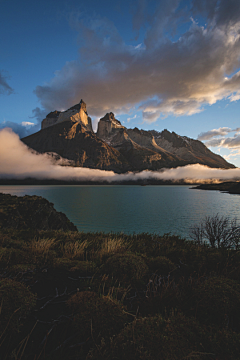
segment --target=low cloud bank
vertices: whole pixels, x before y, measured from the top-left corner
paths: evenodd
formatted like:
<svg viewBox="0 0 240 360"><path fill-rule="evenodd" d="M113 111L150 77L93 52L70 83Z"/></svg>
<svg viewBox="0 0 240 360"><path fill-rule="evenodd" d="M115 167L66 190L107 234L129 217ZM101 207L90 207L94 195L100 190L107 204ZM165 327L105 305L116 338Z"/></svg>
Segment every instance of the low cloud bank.
<svg viewBox="0 0 240 360"><path fill-rule="evenodd" d="M47 179L85 181L106 181L111 182L115 181L144 180L152 179L165 180L171 180L176 181L184 179L187 183L198 182L210 182L221 180L240 179L240 168L226 170L216 169L212 169L202 165L197 164L181 167L152 172L153 171L143 171L139 173L116 174L112 171L75 167L61 166L61 160L56 161L45 154L38 154L27 147L11 129L4 129L0 131L0 179L24 179L28 177L39 179Z"/></svg>
<svg viewBox="0 0 240 360"><path fill-rule="evenodd" d="M18 123L10 121L4 121L0 123L0 130L6 128L10 128L21 138L28 136L40 130L41 126L41 121L46 117L47 113L45 110L41 110L38 106L36 108L32 110L32 116L29 116L30 121L25 121L21 123ZM33 119L36 122L32 122Z"/></svg>

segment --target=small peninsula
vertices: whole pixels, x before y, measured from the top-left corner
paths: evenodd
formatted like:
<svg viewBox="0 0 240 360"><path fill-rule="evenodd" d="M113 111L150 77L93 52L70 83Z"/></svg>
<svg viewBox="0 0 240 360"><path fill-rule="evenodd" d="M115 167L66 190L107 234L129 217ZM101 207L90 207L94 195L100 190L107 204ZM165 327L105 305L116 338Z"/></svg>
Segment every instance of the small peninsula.
<svg viewBox="0 0 240 360"><path fill-rule="evenodd" d="M214 183L206 184L202 184L195 187L192 189L209 190L215 190L223 192L226 192L230 194L240 194L240 182L236 181L230 181L226 182Z"/></svg>

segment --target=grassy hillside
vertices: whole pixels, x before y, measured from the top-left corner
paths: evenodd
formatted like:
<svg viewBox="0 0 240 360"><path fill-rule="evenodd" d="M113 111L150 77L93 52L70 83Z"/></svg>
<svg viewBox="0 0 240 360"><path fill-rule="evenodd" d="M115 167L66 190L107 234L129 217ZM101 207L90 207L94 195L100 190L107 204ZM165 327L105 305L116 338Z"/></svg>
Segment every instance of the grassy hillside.
<svg viewBox="0 0 240 360"><path fill-rule="evenodd" d="M240 252L223 248L218 249L188 241L169 234L162 236L147 234L134 235L70 232L56 230L12 229L3 227L0 232L0 359L56 359L61 360L78 359L142 359L146 360L199 359L231 360L240 359Z"/></svg>

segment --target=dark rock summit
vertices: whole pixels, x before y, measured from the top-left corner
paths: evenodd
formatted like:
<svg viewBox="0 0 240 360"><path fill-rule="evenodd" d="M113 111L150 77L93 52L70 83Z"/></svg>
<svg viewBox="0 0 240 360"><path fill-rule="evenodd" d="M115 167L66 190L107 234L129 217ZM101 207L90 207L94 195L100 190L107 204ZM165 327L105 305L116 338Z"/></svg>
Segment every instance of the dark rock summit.
<svg viewBox="0 0 240 360"><path fill-rule="evenodd" d="M200 141L191 139L185 136L180 136L173 132L172 133L165 129L161 133L154 130L149 131L139 130L138 128L128 129L121 125L119 121L115 119L114 114L110 113L101 118L98 124L98 129L97 134L100 138L119 151L130 163L133 169L143 170L145 169L156 170L165 167L174 167L197 163L211 167L220 168L234 168L235 166L229 163L219 155L213 153Z"/></svg>
<svg viewBox="0 0 240 360"><path fill-rule="evenodd" d="M81 101L67 110L63 112L62 112L55 110L55 111L48 114L41 124L41 129L44 129L50 126L56 125L56 124L67 121L72 120L70 121L81 123L84 128L88 131L92 131L92 126L91 119L88 115L86 107L86 103L81 99Z"/></svg>
<svg viewBox="0 0 240 360"><path fill-rule="evenodd" d="M77 231L76 226L68 219L66 215L61 212L56 211L52 203L41 197L37 196L29 196L27 195L23 197L12 196L9 194L0 193L0 229L7 228L22 230L30 229L39 230L54 230L73 231Z"/></svg>
<svg viewBox="0 0 240 360"><path fill-rule="evenodd" d="M112 170L116 172L122 172L130 170L127 160L115 149L99 138L92 132L86 130L84 126L81 123L70 120L64 122L58 123L42 130L23 139L22 140L26 145L40 153L48 153L53 152L58 154L63 158L73 161L75 166L94 168L105 170Z"/></svg>
<svg viewBox="0 0 240 360"><path fill-rule="evenodd" d="M161 132L153 130L149 131L141 130L137 128L131 129L126 129L111 111L99 120L97 133L93 133L91 119L88 115L85 101L81 101L67 110L62 112L56 110L47 115L42 122L42 129L38 132L22 139L23 142L31 148L41 153L55 153L64 158L70 160L69 165L106 170L112 170L118 173L130 171L157 170L164 168L169 168L191 164L200 164L215 168L234 168L235 166L229 163L219 155L213 153L200 141L191 139L185 136L180 136L165 129Z"/></svg>

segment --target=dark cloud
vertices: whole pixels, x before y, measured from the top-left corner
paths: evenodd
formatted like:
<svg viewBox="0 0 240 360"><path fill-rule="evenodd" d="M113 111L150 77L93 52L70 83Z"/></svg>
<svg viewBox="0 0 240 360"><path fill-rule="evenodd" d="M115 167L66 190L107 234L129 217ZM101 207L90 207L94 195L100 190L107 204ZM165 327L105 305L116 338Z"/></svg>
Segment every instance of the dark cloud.
<svg viewBox="0 0 240 360"><path fill-rule="evenodd" d="M205 142L205 145L209 147L221 147L231 149L236 148L240 148L240 135L235 135L234 137L230 137L214 139L209 140Z"/></svg>
<svg viewBox="0 0 240 360"><path fill-rule="evenodd" d="M21 123L17 123L9 121L5 121L1 123L0 124L0 129L9 128L11 128L15 133L19 135L20 138L22 138L32 134L40 130L41 126L41 121L46 117L47 113L45 110L42 110L38 107L33 110L32 111L33 116L29 116L30 122L29 120ZM32 118L36 122L32 123Z"/></svg>
<svg viewBox="0 0 240 360"><path fill-rule="evenodd" d="M219 1L215 9L217 8L216 15L216 21L217 25L224 26L234 26L239 20L240 15L240 11L239 0L227 0L223 1Z"/></svg>
<svg viewBox="0 0 240 360"><path fill-rule="evenodd" d="M17 123L9 121L5 121L0 124L0 130L6 128L10 128L12 129L14 133L18 134L20 138L22 138L28 135L29 135L29 126L25 126L22 124Z"/></svg>
<svg viewBox="0 0 240 360"><path fill-rule="evenodd" d="M125 44L112 21L96 17L89 19L80 19L78 23L80 50L80 60L68 62L46 85L36 87L35 92L41 103L43 108L47 111L67 109L82 98L86 101L90 115L101 116L110 111L121 113L126 113L134 107L142 109L144 121L154 122L160 117L170 114L181 115L185 114L189 115L202 111L205 104L213 104L219 100L229 97L232 102L240 99L240 72L232 75L240 66L240 16L237 7L238 1L220 0L189 1L190 6L184 8L184 2L176 0L156 2L150 1L152 8L148 7L149 2L141 0L140 7L133 17L133 26L137 32L144 26L146 27L144 42L135 47ZM173 41L171 31L178 30L183 21L188 28L178 38ZM203 26L197 20L197 16L203 17L207 24ZM189 23L190 16L193 16L191 23Z"/></svg>
<svg viewBox="0 0 240 360"><path fill-rule="evenodd" d="M217 8L219 1L220 0L200 0L202 1L197 0L193 0L192 3L192 9L193 16L197 17L200 14L205 17L209 20L213 20L214 17L217 11L219 11Z"/></svg>
<svg viewBox="0 0 240 360"><path fill-rule="evenodd" d="M205 132L200 133L198 136L198 140L204 141L205 139L205 145L209 147L220 147L232 149L233 148L240 148L240 138L239 131L240 133L240 128L231 129L231 128L226 127L222 127L218 129L215 129ZM235 132L234 136L230 137L223 137L226 135L231 132Z"/></svg>
<svg viewBox="0 0 240 360"><path fill-rule="evenodd" d="M224 141L224 138L220 138L216 139L213 139L209 140L204 143L207 147L221 147Z"/></svg>
<svg viewBox="0 0 240 360"><path fill-rule="evenodd" d="M192 0L192 11L193 15L197 17L201 15L207 18L210 22L210 26L216 25L220 27L230 27L235 25L239 20L240 15L240 11L239 0L200 0L202 1L196 0Z"/></svg>
<svg viewBox="0 0 240 360"><path fill-rule="evenodd" d="M1 70L0 71L0 94L5 94L9 95L13 93L14 91L8 83L7 81L9 78L9 77L6 73L5 71Z"/></svg>
<svg viewBox="0 0 240 360"><path fill-rule="evenodd" d="M36 108L32 110L32 114L34 115L28 117L31 119L35 119L37 122L36 126L37 125L41 125L41 121L45 118L47 114L46 110L41 109L38 107L36 107Z"/></svg>
<svg viewBox="0 0 240 360"><path fill-rule="evenodd" d="M229 138L231 137L225 139L222 146L224 147L231 148L236 148L240 147L240 135L238 135L233 137Z"/></svg>
<svg viewBox="0 0 240 360"><path fill-rule="evenodd" d="M218 129L214 129L206 132L203 132L199 134L197 139L202 141L204 140L208 140L216 136L219 136L226 135L230 132L235 131L230 128L226 127L222 127Z"/></svg>

